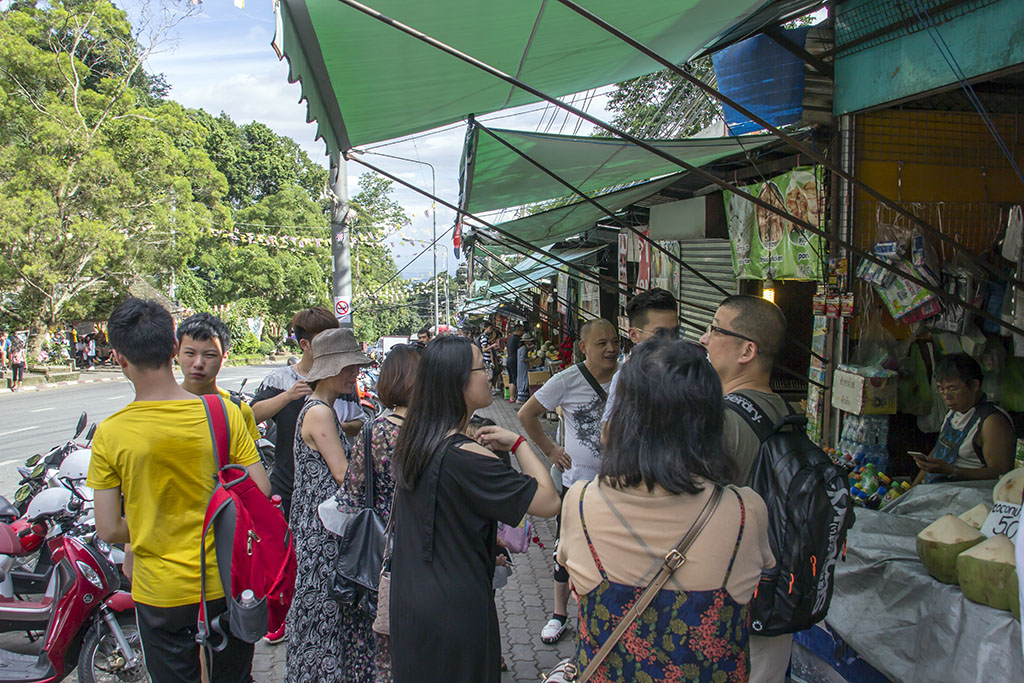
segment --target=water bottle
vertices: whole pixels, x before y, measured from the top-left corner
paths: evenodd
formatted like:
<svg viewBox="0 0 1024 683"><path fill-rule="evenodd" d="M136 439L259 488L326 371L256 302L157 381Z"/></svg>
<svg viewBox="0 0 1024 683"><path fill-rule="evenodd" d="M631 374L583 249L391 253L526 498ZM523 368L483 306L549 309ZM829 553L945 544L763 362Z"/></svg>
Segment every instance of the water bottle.
<svg viewBox="0 0 1024 683"><path fill-rule="evenodd" d="M253 591L250 589L245 589L241 594L239 603L242 608L246 609L254 607L258 602Z"/></svg>

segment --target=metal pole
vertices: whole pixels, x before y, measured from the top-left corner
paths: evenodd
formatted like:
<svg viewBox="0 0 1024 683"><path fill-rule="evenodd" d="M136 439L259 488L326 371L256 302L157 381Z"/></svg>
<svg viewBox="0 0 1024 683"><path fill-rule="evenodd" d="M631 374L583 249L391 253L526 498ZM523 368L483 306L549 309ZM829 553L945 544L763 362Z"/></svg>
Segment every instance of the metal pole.
<svg viewBox="0 0 1024 683"><path fill-rule="evenodd" d="M351 310L352 292L350 253L350 233L348 223L349 210L346 165L344 155L340 153L331 158L331 194L332 268L332 293L334 312L342 328L353 329L353 322Z"/></svg>
<svg viewBox="0 0 1024 683"><path fill-rule="evenodd" d="M432 201L432 215L433 221L432 234L433 246L432 244L434 292L434 317L435 323L434 328L436 333L440 325L438 297L437 248L436 243L437 239L436 232L436 201ZM436 187L435 170L433 165L426 162L422 162L430 167L431 171L432 185L432 194L436 196Z"/></svg>

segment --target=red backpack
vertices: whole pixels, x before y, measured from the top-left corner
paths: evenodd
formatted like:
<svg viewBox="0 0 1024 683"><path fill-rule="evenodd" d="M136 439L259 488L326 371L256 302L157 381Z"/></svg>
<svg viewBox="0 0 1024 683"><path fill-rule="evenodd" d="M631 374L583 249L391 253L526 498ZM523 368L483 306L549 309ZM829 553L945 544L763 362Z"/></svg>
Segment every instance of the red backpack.
<svg viewBox="0 0 1024 683"><path fill-rule="evenodd" d="M223 640L212 648L219 651L227 644L225 630L220 623L220 616L210 621L206 612L206 537L212 528L219 571L227 603L227 614L230 633L245 642L255 643L269 632L277 630L282 626L293 597L296 574L296 560L293 541L277 495L273 503L264 495L242 465L229 463L230 435L226 406L219 395L204 395L203 399L218 463L217 483L206 512L202 537L201 562L201 599L199 613L198 638L204 645L215 630Z"/></svg>

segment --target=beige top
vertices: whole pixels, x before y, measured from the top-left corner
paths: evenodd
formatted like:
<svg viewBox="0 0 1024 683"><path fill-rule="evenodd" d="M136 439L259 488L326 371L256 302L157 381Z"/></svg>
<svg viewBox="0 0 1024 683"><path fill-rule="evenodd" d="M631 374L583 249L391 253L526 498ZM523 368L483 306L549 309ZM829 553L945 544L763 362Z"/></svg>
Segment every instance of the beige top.
<svg viewBox="0 0 1024 683"><path fill-rule="evenodd" d="M699 515L711 494L710 485L697 495L672 494L658 486L651 493L643 486L619 490L598 479L591 484L584 501L584 513L591 538L609 580L627 585L646 586L654 577L668 551L677 545ZM686 554L686 561L664 585L667 590L711 590L721 587L735 547L740 520L739 493L747 513L739 548L726 589L735 600L745 604L751 599L762 569L774 566L775 562L767 536L767 511L763 500L751 488L725 490L718 509ZM569 573L573 590L579 594L590 593L602 580L588 547L580 521L579 498L585 482L577 482L568 491L563 502L561 536L557 553L558 561Z"/></svg>

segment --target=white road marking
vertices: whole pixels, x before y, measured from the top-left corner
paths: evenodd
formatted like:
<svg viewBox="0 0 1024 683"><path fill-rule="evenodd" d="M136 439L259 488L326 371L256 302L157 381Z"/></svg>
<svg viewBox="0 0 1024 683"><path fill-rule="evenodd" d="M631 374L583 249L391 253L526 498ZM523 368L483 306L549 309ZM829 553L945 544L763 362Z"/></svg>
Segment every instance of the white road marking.
<svg viewBox="0 0 1024 683"><path fill-rule="evenodd" d="M17 433L38 429L40 427L37 425L36 425L10 430L4 432L0 432L0 436L5 436Z"/></svg>
<svg viewBox="0 0 1024 683"><path fill-rule="evenodd" d="M56 410L56 407L45 407L47 408L43 408L31 410L28 412L33 413L45 412L49 411ZM0 463L1 466L4 463Z"/></svg>
<svg viewBox="0 0 1024 683"><path fill-rule="evenodd" d="M20 459L8 459L10 460L5 460L1 462L0 461L0 466L5 466L21 462L23 461Z"/></svg>

